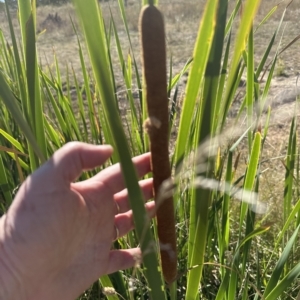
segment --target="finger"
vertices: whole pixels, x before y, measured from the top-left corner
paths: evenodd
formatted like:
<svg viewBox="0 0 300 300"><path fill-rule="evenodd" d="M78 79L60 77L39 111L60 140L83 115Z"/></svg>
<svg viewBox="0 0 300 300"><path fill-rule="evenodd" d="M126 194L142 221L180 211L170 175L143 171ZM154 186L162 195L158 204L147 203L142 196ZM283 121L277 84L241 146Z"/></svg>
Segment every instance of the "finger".
<svg viewBox="0 0 300 300"><path fill-rule="evenodd" d="M109 188L110 191L114 194L118 193L125 188L125 185L122 172L121 173L121 168L120 164L116 164L105 169L89 180L89 182L95 182L96 185L98 181L99 182L104 183L105 186ZM137 172L137 177L141 177L147 174L151 171L150 164L150 153L146 153L136 157L132 159L134 165Z"/></svg>
<svg viewBox="0 0 300 300"><path fill-rule="evenodd" d="M132 267L139 266L141 262L141 252L140 248L131 248L133 249L119 250L111 250L110 252L109 259L109 263L107 271L108 274L113 273L117 271L127 269Z"/></svg>
<svg viewBox="0 0 300 300"><path fill-rule="evenodd" d="M45 167L51 168L49 169L55 171L50 174L57 180L62 180L66 181L70 183L80 176L81 172L85 170L92 169L103 164L111 155L113 151L112 147L108 145L93 145L77 142L72 142L67 144L60 149L54 153L53 157L46 163Z"/></svg>
<svg viewBox="0 0 300 300"><path fill-rule="evenodd" d="M131 230L135 227L134 226L133 215L132 210L129 211L125 213L119 214L115 217L115 226L117 227L118 231L118 238L119 238L125 235ZM155 213L155 203L156 202L152 201L145 204L145 207L147 211L149 217L153 217ZM145 225L148 226L147 222L149 222L149 221L148 217L145 221Z"/></svg>
<svg viewBox="0 0 300 300"><path fill-rule="evenodd" d="M126 212L130 210L130 206L128 197L128 193L127 189L126 189L114 195L114 199L116 203L117 211L116 215L117 214ZM140 187L142 191L145 201L149 200L154 197L153 196L153 180L151 177L150 179L146 179L139 182Z"/></svg>

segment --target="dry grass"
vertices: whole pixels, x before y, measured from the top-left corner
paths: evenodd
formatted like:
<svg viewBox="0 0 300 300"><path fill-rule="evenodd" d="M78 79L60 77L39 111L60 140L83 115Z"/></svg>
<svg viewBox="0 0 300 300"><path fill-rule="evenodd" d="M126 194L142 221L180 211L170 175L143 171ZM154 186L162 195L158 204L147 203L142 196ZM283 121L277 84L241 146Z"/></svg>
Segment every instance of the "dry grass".
<svg viewBox="0 0 300 300"><path fill-rule="evenodd" d="M61 7L46 6L38 8L37 17L37 30L40 34L38 38L38 46L42 64L52 63L53 48L54 49L59 61L63 65L68 64L73 66L75 70L79 71L78 64L77 46L75 37L70 20L70 16L76 22L75 12L71 4L60 6ZM175 1L165 0L160 0L160 7L164 14L165 18L168 51L174 56L174 67L175 71L179 71L183 65L192 54L194 44L201 15L206 1L204 0ZM285 21L282 42L282 46L286 45L299 34L300 0L294 0L287 11ZM255 45L258 60L265 49L266 43L272 35L275 29L283 11L288 1L283 1L274 15L256 34ZM139 58L138 19L139 15L140 1L132 1L128 2L126 13L136 57ZM109 25L110 10L119 31L121 41L124 46L124 49L128 48L127 38L125 32L119 13L117 1L101 3L104 15ZM282 69L290 75L294 74L300 70L300 62L297 58L297 45L300 46L298 41L294 46L284 52L281 56ZM277 1L273 0L263 0L260 9L258 13L256 23L260 22L270 9L276 5ZM0 12L0 20L1 28L7 37L9 36L4 11ZM16 11L12 12L15 26L17 27ZM236 1L230 1L230 5L234 5ZM56 15L58 22L54 19Z"/></svg>

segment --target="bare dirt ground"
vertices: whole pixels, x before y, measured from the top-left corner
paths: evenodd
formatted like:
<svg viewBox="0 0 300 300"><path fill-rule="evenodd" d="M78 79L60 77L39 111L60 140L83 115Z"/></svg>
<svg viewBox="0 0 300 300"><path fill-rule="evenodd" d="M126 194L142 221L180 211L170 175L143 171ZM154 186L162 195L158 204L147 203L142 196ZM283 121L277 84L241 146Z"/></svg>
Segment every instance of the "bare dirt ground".
<svg viewBox="0 0 300 300"><path fill-rule="evenodd" d="M280 54L275 71L276 75L272 80L271 88L268 100L272 108L272 115L271 124L263 153L262 178L264 193L267 201L278 202L282 198L283 184L285 169L281 162L285 156L291 118L296 114L299 118L299 110L295 110L296 99L300 93L300 87L297 87L297 80L300 73L300 59L299 55L300 39ZM71 5L66 5L61 7L52 7L48 6L39 8L37 13L38 47L41 62L45 67L48 66L53 72L55 68L53 56L55 54L62 70L66 70L66 64L73 69L80 79L81 70L79 61L77 41L70 21L71 17L77 25L75 13ZM202 12L206 1L192 0L185 1L173 0L160 0L160 7L164 14L166 26L166 40L169 57L172 53L173 61L173 74L180 71L186 62L192 55L193 49ZM255 32L255 58L256 64L260 61L278 24L285 9L286 11L282 26L277 36L275 45L272 50L268 62L272 60L277 49L281 50L300 35L300 0L295 0L286 8L289 1L282 1L271 18ZM139 47L138 18L141 5L139 0L129 0L126 11L133 47L134 54L139 64ZM130 52L127 36L120 16L117 1L112 1L101 4L104 17L109 20L111 10L115 20L125 55ZM255 27L259 24L271 9L276 7L277 1L271 0L263 0L255 21ZM0 27L9 41L8 28L4 12L0 12ZM121 73L115 73L120 91L124 85ZM114 52L113 59L114 63L118 64L117 52ZM17 28L16 12L11 12L14 16L14 22ZM235 1L229 1L230 5L234 5ZM184 83L182 83L182 93L184 90ZM266 76L262 79L262 83L266 80Z"/></svg>
<svg viewBox="0 0 300 300"><path fill-rule="evenodd" d="M76 23L76 16L72 4L59 7L47 6L39 8L37 14L38 48L41 63L54 69L53 56L55 52L62 70L67 66L74 68L75 74L80 74L80 68L77 41L70 21L71 17ZM172 54L173 60L173 73L179 72L192 54L202 12L206 1L200 0L179 1L175 0L160 0L160 7L164 14L166 27L166 40L169 56ZM270 56L269 61L272 59L277 49L281 50L300 34L300 0L294 0L286 10L289 1L282 1L274 15L255 33L255 57L257 64L261 59L285 9L286 11L285 17ZM273 80L270 96L274 97L286 87L291 88L296 87L296 79L300 72L300 60L298 54L300 43L300 39L281 54L278 60L276 71L277 76ZM134 54L139 64L139 47L138 18L141 5L139 0L129 0L126 11L133 47ZM109 22L111 10L118 29L120 39L125 54L130 52L126 33L119 12L117 0L111 0L102 4L104 18ZM254 25L257 25L276 4L278 0L263 0ZM0 11L0 27L9 40L9 33L4 11ZM12 11L14 22L17 28L16 11ZM118 62L116 51L113 57L114 63ZM236 1L229 1L231 7ZM120 79L122 85L121 74L116 74Z"/></svg>

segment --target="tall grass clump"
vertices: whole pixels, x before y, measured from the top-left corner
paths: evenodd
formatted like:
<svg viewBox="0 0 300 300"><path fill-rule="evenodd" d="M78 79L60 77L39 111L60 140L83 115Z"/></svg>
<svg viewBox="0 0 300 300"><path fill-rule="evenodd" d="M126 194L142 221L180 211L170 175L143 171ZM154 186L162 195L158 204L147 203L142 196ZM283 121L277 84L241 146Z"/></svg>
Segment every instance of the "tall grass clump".
<svg viewBox="0 0 300 300"><path fill-rule="evenodd" d="M231 11L227 0L207 0L201 19L192 57L178 74L173 74L172 59L167 73L164 29L158 3L144 0L141 18L141 44L143 55L135 58L123 0L117 1L130 48L129 55L125 57L114 17L105 23L102 9L97 0L73 0L80 25L79 29L72 23L77 39L81 75L68 68L62 75L62 67L54 57L55 73L40 65L36 40L36 4L34 0L18 0L21 40L16 39L8 4L6 9L10 32L10 44L0 32L0 98L0 196L1 214L5 213L24 179L66 142L75 140L98 144L109 143L116 149L109 163L120 162L134 217L135 230L113 244L117 248L141 246L143 261L138 267L101 277L78 299L229 299L296 299L299 292L298 278L300 274L299 249L299 157L296 113L291 122L286 158L282 161L285 168L284 188L281 192L282 208L279 225L272 222L272 204L261 198L262 159L266 145L272 110L265 106L279 51L270 57L285 14L285 10L258 64L254 38L279 7L274 6L259 23L255 18L260 2L256 0L237 1ZM150 221L145 211L143 198L130 157L150 150L152 154L153 172L157 204L157 220ZM123 112L118 97L117 71L126 87L126 104L129 109ZM183 75L188 71L189 75L183 98L179 99L179 90ZM238 91L242 76L246 80L245 95L238 99ZM235 117L230 117L232 106L237 102L238 108ZM98 170L83 173L82 179L89 178ZM71 85L75 84L76 98L72 97ZM117 54L117 66L112 58L114 48ZM133 85L139 90L136 99L132 90ZM88 51L89 61L85 60L84 49ZM261 81L267 67L266 82ZM240 147L247 154L241 158ZM139 67L142 56L143 72ZM244 169L242 160L247 161Z"/></svg>

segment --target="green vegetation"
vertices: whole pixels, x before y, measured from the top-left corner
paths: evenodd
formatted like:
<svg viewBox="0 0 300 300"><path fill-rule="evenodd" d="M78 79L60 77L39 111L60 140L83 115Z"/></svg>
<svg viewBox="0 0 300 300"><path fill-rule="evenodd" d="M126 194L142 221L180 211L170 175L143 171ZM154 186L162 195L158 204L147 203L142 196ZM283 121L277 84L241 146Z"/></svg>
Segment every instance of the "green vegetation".
<svg viewBox="0 0 300 300"><path fill-rule="evenodd" d="M258 62L254 43L255 35L274 14L278 6L273 6L257 26L252 25L259 6L259 0L237 1L232 8L226 0L207 0L196 39L193 56L179 73L173 74L172 58L170 63L167 93L170 100L169 124L171 152L170 160L173 172L173 182L162 186L161 195L168 198L173 194L176 222L178 258L178 279L168 286L164 286L160 266L156 224L149 221L144 208L143 201L131 157L149 151L149 141L143 126L147 113L144 81L139 64L140 57L135 56L123 0L117 2L130 49L128 56L122 46L114 16L109 21L96 0L74 0L82 30L78 32L75 26L80 64L80 74L69 68L62 73L64 67L55 59L55 72L40 65L36 44L36 1L18 0L21 39L17 38L9 10L6 5L11 39L9 45L0 32L0 209L2 215L8 209L21 182L66 142L75 140L97 144L109 143L116 149L110 163L121 162L136 226L135 231L115 242L114 247L123 248L140 245L143 253L143 264L133 269L122 271L103 277L81 296L79 300L110 299L229 299L296 299L299 292L300 259L298 234L300 221L299 181L300 167L296 112L290 125L286 156L282 160L285 170L284 186L280 192L281 205L276 211L276 219L272 214L266 191L262 188L266 143L270 128L271 108L265 107L279 52L271 53L286 10ZM246 78L245 95L241 98L234 118L229 116L236 99L242 76ZM118 74L126 87L126 105L130 109L124 110L118 97ZM189 75L182 100L178 91L187 70ZM84 173L81 179L90 178L96 171ZM242 146L246 155L242 158L239 150ZM75 88L76 97L72 96L72 84ZM137 86L138 93L133 93L132 86ZM112 56L116 48L117 60ZM85 40L83 45L81 31ZM247 161L243 167L242 159ZM266 82L260 80L265 76Z"/></svg>
<svg viewBox="0 0 300 300"><path fill-rule="evenodd" d="M69 0L38 0L36 1L37 5L61 5L66 3L71 1ZM12 6L14 6L18 4L18 1L16 0L5 0L5 2Z"/></svg>

